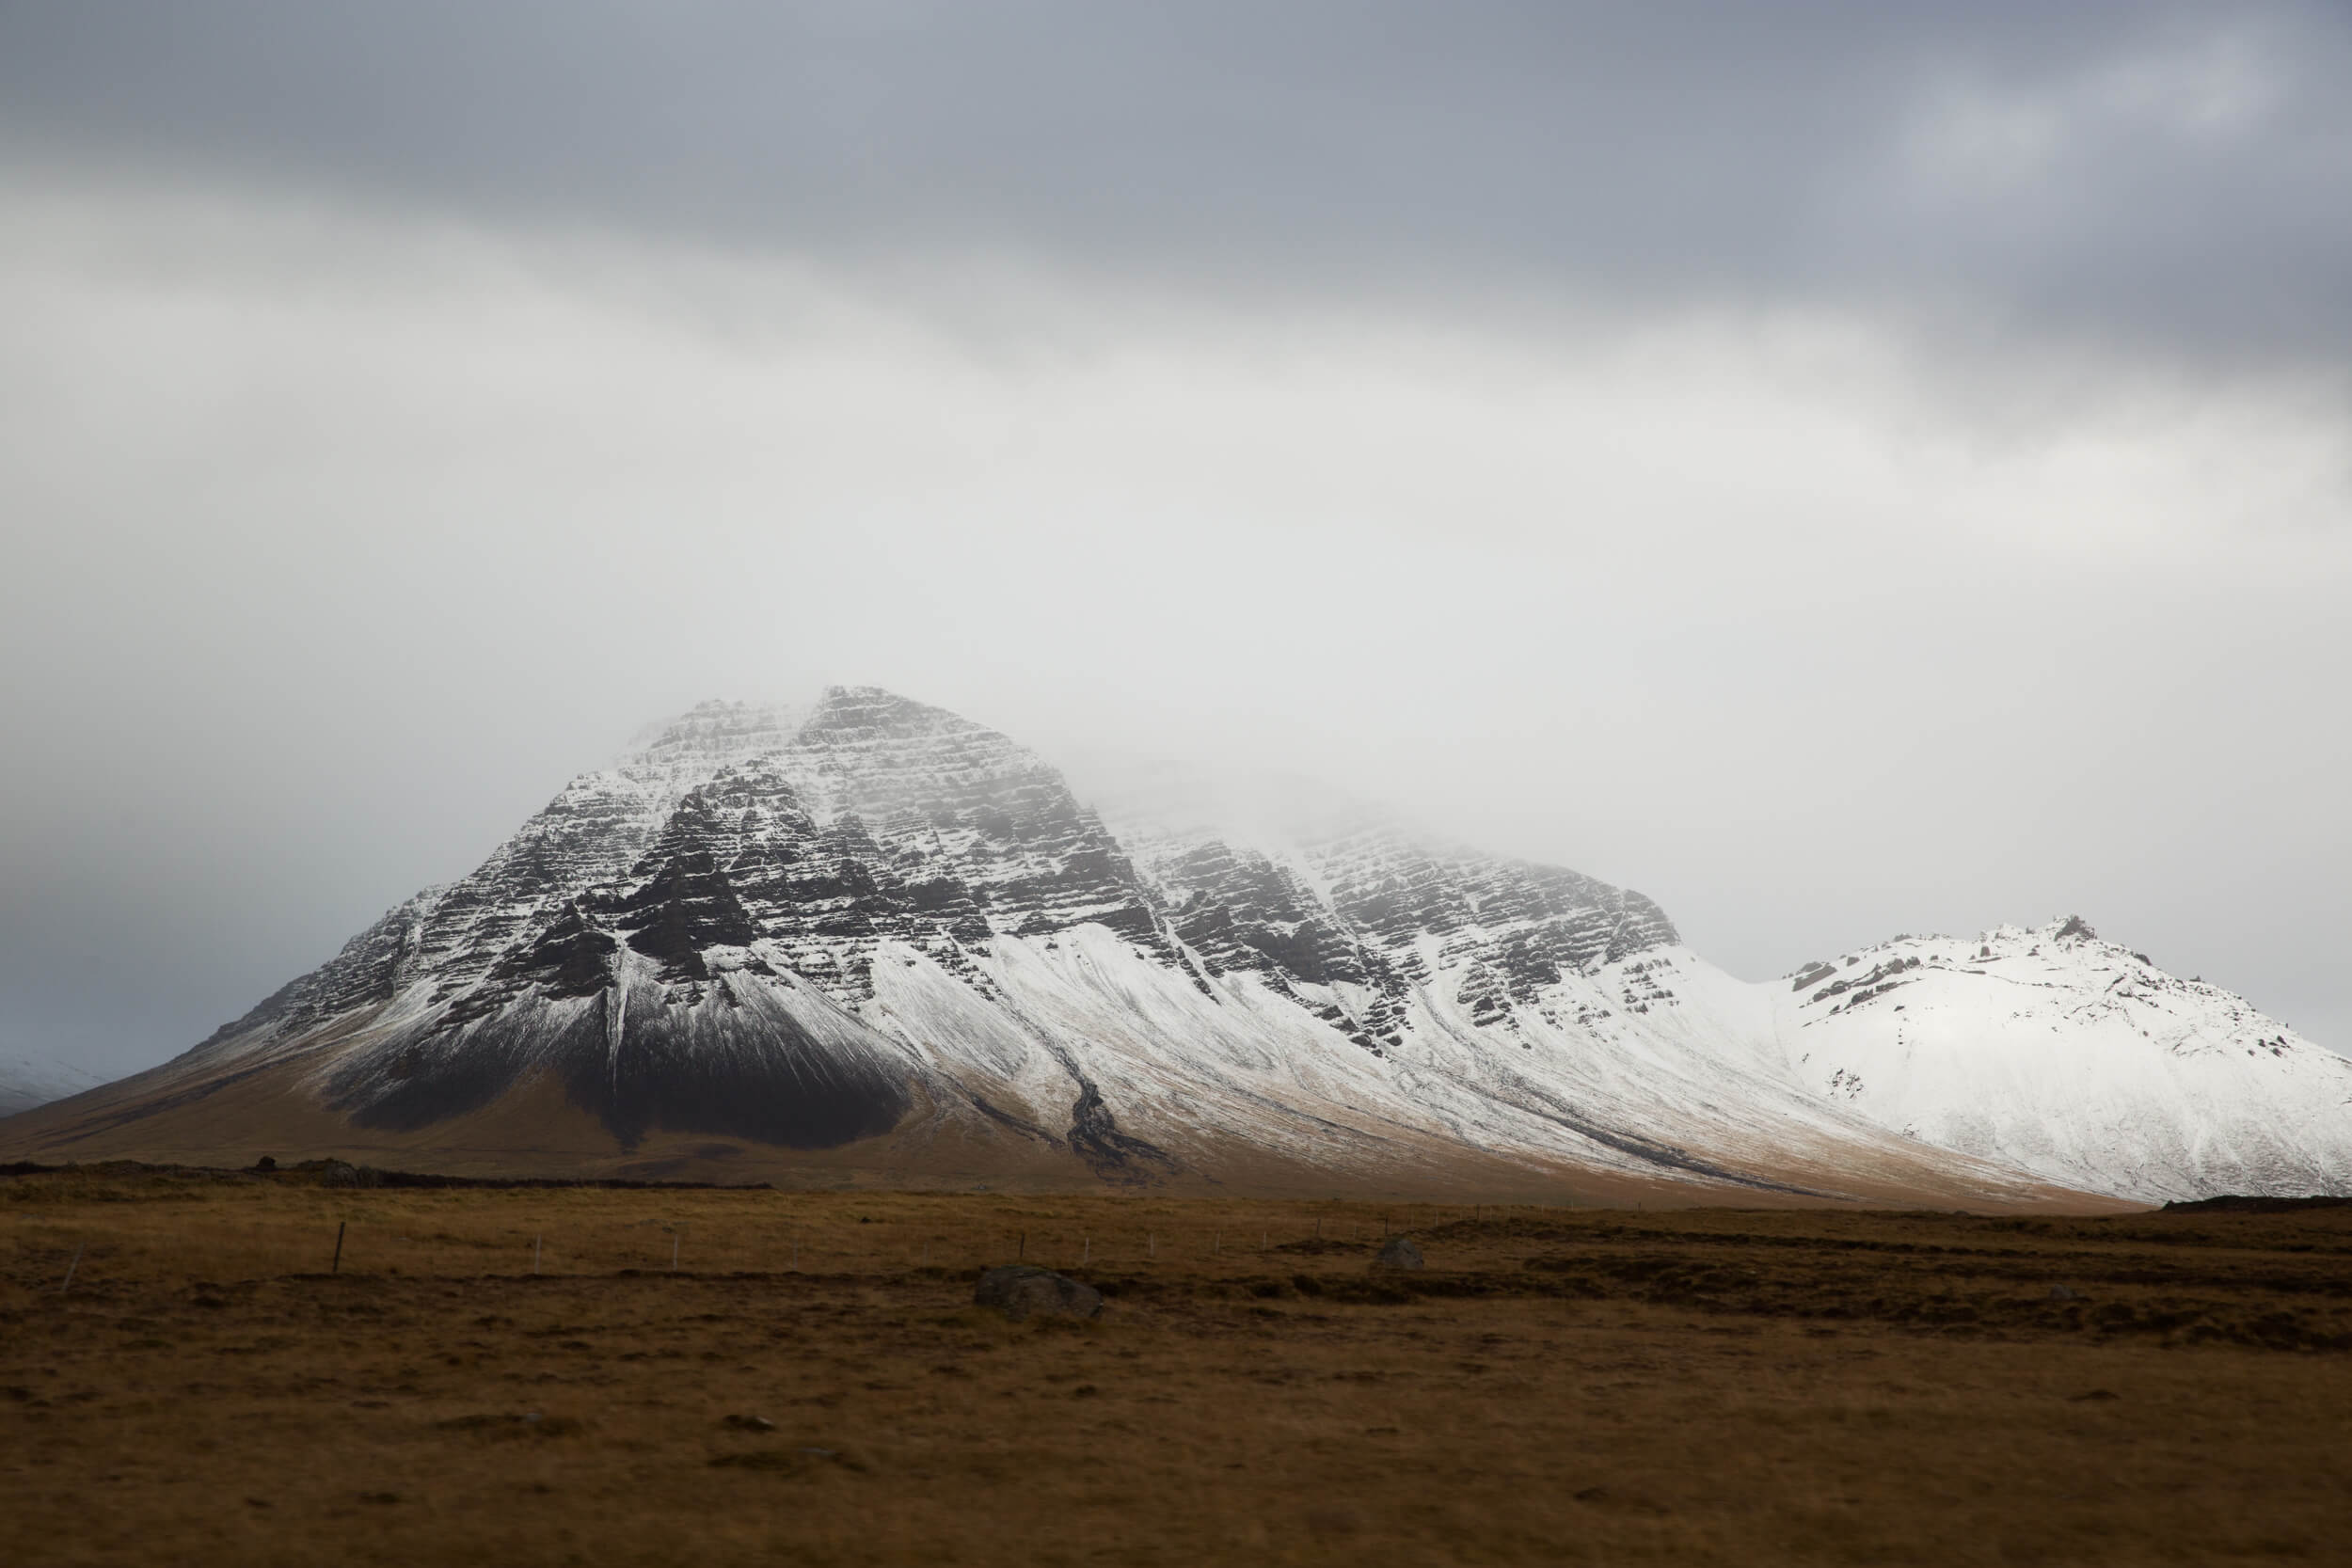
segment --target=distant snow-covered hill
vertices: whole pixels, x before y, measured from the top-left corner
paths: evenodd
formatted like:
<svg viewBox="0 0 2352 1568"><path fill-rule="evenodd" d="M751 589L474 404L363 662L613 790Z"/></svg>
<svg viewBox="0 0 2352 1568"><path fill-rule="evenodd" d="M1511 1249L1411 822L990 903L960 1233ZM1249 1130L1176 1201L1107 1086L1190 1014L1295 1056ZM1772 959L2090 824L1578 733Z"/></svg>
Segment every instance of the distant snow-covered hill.
<svg viewBox="0 0 2352 1568"><path fill-rule="evenodd" d="M8 1116L76 1095L100 1085L104 1080L66 1064L36 1060L20 1055L0 1055L0 1117Z"/></svg>
<svg viewBox="0 0 2352 1568"><path fill-rule="evenodd" d="M2352 1189L2352 1061L2300 1037L2239 997L2200 980L2181 980L2074 918L2035 928L2004 927L1974 938L1906 937L1807 968L1775 988L1776 1030L1795 1071L1811 1089L1897 1132L2068 1184L2152 1201L2231 1193L2342 1193Z"/></svg>

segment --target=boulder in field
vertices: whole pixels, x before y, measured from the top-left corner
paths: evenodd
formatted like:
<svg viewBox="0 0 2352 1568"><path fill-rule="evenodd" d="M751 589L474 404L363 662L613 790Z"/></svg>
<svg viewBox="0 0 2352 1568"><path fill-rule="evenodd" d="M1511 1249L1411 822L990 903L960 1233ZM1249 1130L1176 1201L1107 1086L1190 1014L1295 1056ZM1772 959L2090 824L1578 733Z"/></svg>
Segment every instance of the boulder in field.
<svg viewBox="0 0 2352 1568"><path fill-rule="evenodd" d="M1009 1265L991 1269L982 1275L975 1290L975 1304L994 1308L1017 1323L1038 1313L1091 1320L1104 1310L1104 1297L1093 1288L1043 1268L1025 1265Z"/></svg>
<svg viewBox="0 0 2352 1568"><path fill-rule="evenodd" d="M1416 1244L1404 1235L1391 1238L1383 1244L1371 1266L1375 1270L1409 1271L1422 1269L1426 1265L1423 1256Z"/></svg>

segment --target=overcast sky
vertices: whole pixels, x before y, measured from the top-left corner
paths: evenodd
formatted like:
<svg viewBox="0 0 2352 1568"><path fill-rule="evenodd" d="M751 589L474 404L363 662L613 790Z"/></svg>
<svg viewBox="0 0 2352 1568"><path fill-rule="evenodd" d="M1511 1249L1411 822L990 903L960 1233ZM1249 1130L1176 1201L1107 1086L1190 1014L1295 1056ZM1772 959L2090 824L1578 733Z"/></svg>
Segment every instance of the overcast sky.
<svg viewBox="0 0 2352 1568"><path fill-rule="evenodd" d="M874 681L993 723L1055 757L1155 752L1330 778L1469 838L1621 880L1660 899L1698 949L1750 978L1887 936L2080 914L2174 970L2224 983L2323 1043L2352 1052L2352 18L2343 6L1389 5L112 4L0 5L0 1052L126 1070L186 1048L419 887L464 873L574 772L604 763L643 722L707 697L799 698L825 681Z"/></svg>

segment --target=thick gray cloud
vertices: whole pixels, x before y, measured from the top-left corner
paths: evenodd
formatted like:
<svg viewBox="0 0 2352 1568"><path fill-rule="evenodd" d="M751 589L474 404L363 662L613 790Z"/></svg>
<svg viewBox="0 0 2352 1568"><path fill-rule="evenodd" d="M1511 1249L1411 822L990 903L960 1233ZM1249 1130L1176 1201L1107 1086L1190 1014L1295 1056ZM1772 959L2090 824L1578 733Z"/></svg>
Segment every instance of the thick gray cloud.
<svg viewBox="0 0 2352 1568"><path fill-rule="evenodd" d="M878 681L991 721L1058 756L1152 751L1335 777L1467 836L1629 882L1663 900L1702 952L1752 977L1906 928L1961 930L2077 911L2170 966L2229 984L2319 1039L2352 1050L2352 825L2340 801L2352 761L2352 454L2346 417L2352 26L2326 7L971 7L108 5L0 8L0 1051L130 1068L191 1043L423 883L462 873L573 771L603 761L639 722L708 696L800 697L823 680Z"/></svg>
<svg viewBox="0 0 2352 1568"><path fill-rule="evenodd" d="M1600 289L1644 298L1877 302L1888 308L2224 360L2280 356L2340 364L2351 348L2352 14L2337 5L1470 4L1120 5L336 4L277 0L184 5L85 0L0 13L0 124L24 144L376 192L514 223L524 217L888 257L912 246L1034 253L1254 290L1375 286L1438 295Z"/></svg>

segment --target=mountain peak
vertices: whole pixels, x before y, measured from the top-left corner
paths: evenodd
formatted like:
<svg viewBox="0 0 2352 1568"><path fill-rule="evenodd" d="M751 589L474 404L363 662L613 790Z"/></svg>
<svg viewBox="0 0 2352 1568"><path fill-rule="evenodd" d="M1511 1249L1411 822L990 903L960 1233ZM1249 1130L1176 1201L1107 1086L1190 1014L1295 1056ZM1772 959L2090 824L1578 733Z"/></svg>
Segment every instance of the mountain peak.
<svg viewBox="0 0 2352 1568"><path fill-rule="evenodd" d="M652 738L631 753L633 761L673 766L705 756L719 761L740 759L787 744L802 727L809 712L805 705L757 704L712 699L704 701L683 714L648 729Z"/></svg>
<svg viewBox="0 0 2352 1568"><path fill-rule="evenodd" d="M803 727L804 736L845 739L866 736L881 737L983 731L983 727L950 711L909 699L877 686L827 686Z"/></svg>
<svg viewBox="0 0 2352 1568"><path fill-rule="evenodd" d="M711 698L641 731L623 764L624 768L652 767L667 769L707 764L710 768L789 749L803 739L829 749L861 740L957 734L986 734L984 727L951 712L872 685L830 685L814 703L777 704Z"/></svg>

